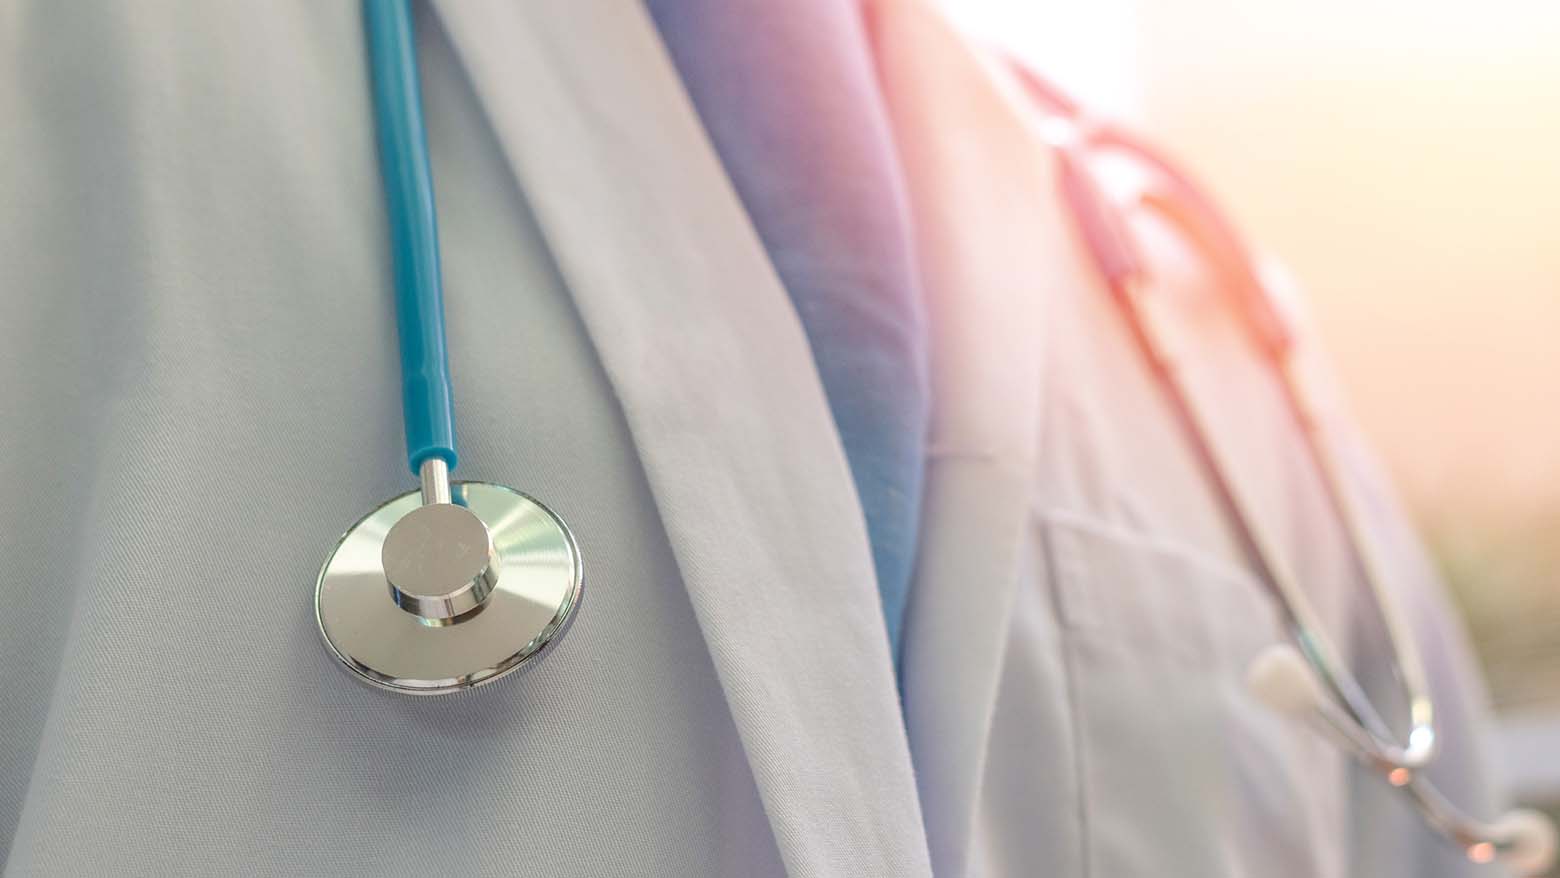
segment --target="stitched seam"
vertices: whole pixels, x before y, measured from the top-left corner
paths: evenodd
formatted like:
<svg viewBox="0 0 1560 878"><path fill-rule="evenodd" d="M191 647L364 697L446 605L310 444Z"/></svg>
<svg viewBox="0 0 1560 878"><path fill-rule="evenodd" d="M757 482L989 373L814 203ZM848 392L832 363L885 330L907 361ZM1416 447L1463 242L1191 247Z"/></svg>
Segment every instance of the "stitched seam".
<svg viewBox="0 0 1560 878"><path fill-rule="evenodd" d="M1084 724L1079 687L1079 673L1074 652L1074 636L1062 619L1061 575L1056 548L1046 524L1048 517L1037 503L1030 508L1029 526L1038 531L1052 615L1056 616L1061 663L1063 668L1068 731L1078 844L1078 861L1080 878L1094 878L1093 829L1089 816L1090 795L1087 785L1088 758L1083 745ZM1037 382L1040 398L1035 402L1037 415L1041 420L1036 426L1037 459L1043 455L1050 436L1046 425L1052 422L1050 406L1057 397L1052 386L1058 370L1050 367L1054 347L1048 342L1052 329L1048 327L1044 332L1046 340L1038 358L1041 373ZM1037 498L1043 495L1037 480Z"/></svg>
<svg viewBox="0 0 1560 878"><path fill-rule="evenodd" d="M1061 656L1065 677L1065 695L1068 712L1069 745L1072 755L1072 766L1079 844L1079 864L1083 878L1094 876L1092 824L1089 818L1089 791L1085 780L1087 776L1087 755L1081 743L1084 739L1083 718L1072 635L1063 626L1061 641ZM1045 550L1047 589L1054 608L1060 608L1062 597L1059 593L1059 582L1064 573L1058 566L1057 552L1043 518L1037 516L1033 524L1039 531Z"/></svg>

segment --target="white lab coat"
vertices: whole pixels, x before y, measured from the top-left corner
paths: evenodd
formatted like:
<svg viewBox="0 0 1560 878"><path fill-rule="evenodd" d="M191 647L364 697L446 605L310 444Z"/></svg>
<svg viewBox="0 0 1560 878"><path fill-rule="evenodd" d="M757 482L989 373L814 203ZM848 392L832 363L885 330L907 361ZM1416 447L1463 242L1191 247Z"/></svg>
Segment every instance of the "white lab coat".
<svg viewBox="0 0 1560 878"><path fill-rule="evenodd" d="M388 251L357 4L13 4L0 27L0 485L0 668L0 830L9 875L462 874L809 876L1431 874L1376 866L1371 850L1423 865L1417 826L1350 783L1341 758L1250 704L1233 682L1245 654L1277 634L1262 594L1243 579L1172 428L1152 400L1062 219L1038 143L1011 92L919 5L882 2L871 9L885 84L911 182L935 334L936 417L922 551L908 629L900 711L858 503L802 331L642 8L614 0L442 1L420 14L420 50L440 217L464 476L512 484L541 498L572 523L585 560L587 591L577 624L545 663L517 679L461 696L416 700L357 686L320 647L309 604L316 569L345 526L411 481L403 468ZM1326 520L1304 492L1290 441L1278 427L1252 435L1269 501L1315 573L1342 564ZM1473 748L1477 689L1453 633L1438 678L1459 748ZM1427 600L1426 625L1449 631L1439 603Z"/></svg>

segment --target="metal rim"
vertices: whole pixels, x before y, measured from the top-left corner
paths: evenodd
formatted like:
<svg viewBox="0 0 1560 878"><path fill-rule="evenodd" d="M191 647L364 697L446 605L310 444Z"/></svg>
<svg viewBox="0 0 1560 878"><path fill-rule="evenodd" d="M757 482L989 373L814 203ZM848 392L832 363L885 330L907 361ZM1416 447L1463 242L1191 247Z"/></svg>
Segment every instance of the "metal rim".
<svg viewBox="0 0 1560 878"><path fill-rule="evenodd" d="M382 690L415 695L451 694L484 685L536 664L560 642L571 627L584 591L582 558L568 525L550 508L522 492L489 482L454 482L455 501L472 509L490 528L501 555L501 572L490 603L470 618L446 627L428 627L393 603L378 557L378 546L390 524L419 504L419 491L411 491L386 500L357 521L336 542L317 575L314 599L316 626L329 653L358 681ZM421 658L445 646L448 652L474 653L458 661L445 655ZM420 663L438 670L423 674L410 667Z"/></svg>

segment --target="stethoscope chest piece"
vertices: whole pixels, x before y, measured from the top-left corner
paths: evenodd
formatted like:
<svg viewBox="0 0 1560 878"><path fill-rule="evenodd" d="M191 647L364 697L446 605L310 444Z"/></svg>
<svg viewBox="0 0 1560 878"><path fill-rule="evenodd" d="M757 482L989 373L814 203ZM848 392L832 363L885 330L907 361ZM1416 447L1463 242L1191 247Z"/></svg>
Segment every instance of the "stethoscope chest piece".
<svg viewBox="0 0 1560 878"><path fill-rule="evenodd" d="M375 687L412 694L442 694L486 684L535 662L566 633L583 593L581 558L571 533L559 517L536 500L504 486L480 482L454 482L448 502L424 505L416 490L387 501L352 527L341 539L324 564L317 583L315 601L318 626L331 653L354 675Z"/></svg>

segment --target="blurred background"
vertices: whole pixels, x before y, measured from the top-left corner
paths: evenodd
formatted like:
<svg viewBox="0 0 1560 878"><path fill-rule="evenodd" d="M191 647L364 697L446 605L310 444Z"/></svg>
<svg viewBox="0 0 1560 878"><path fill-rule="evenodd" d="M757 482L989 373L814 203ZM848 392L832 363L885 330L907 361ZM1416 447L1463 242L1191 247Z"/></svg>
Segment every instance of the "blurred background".
<svg viewBox="0 0 1560 878"><path fill-rule="evenodd" d="M1560 342L1560 4L1548 0L1113 0L944 0L952 17L976 35L1003 44L1095 110L1144 131L1195 171L1254 240L1283 259L1305 287L1356 414L1390 468L1466 613L1500 715L1500 748L1509 780L1521 799L1560 811Z"/></svg>

